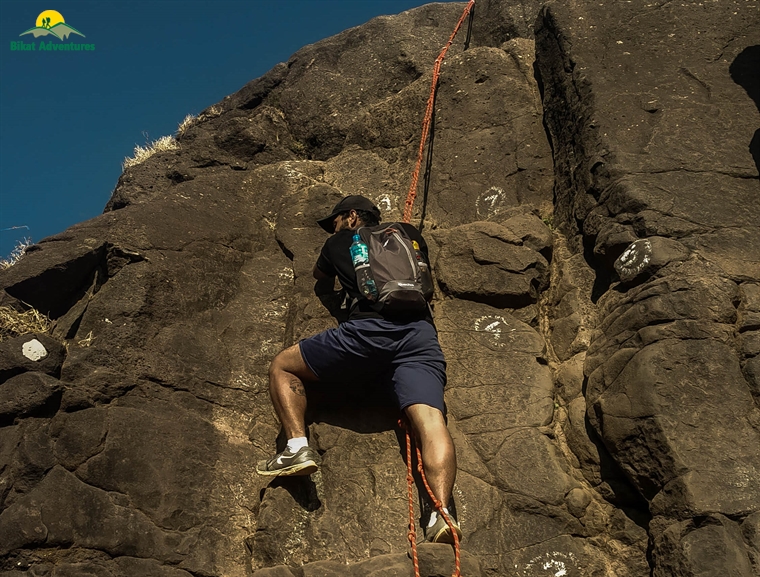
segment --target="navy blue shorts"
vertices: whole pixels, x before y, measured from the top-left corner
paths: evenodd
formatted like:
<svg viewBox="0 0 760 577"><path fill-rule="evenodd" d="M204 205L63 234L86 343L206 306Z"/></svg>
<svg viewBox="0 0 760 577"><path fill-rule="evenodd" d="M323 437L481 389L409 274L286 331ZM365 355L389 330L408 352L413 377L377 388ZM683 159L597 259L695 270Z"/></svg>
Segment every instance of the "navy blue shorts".
<svg viewBox="0 0 760 577"><path fill-rule="evenodd" d="M379 319L361 319L344 322L338 328L330 329L300 341L299 346L304 361L319 379L342 382L364 377L378 377L382 383L392 385L400 410L414 404L425 404L445 412L443 391L446 381L446 365L434 326L423 320L402 323Z"/></svg>

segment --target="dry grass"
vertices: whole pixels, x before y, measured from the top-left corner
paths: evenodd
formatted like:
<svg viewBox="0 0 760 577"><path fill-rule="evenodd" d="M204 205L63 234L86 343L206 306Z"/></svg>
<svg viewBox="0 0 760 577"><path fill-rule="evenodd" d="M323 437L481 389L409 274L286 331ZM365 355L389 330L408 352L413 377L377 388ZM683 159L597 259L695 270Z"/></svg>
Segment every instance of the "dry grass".
<svg viewBox="0 0 760 577"><path fill-rule="evenodd" d="M35 333L47 333L51 327L51 321L44 315L35 309L31 309L25 312L21 313L10 307L2 306L0 309L0 342L7 339L26 334Z"/></svg>
<svg viewBox="0 0 760 577"><path fill-rule="evenodd" d="M81 347L89 347L92 343L95 337L94 338L93 333L94 332L90 331L89 332L85 337L84 339L79 340L77 344Z"/></svg>
<svg viewBox="0 0 760 577"><path fill-rule="evenodd" d="M180 143L174 138L183 136L188 129L197 124L221 115L223 111L221 107L213 105L197 116L189 113L178 126L178 128L174 136L164 136L143 146L139 145L135 146L133 156L125 158L122 164L123 171L129 168L137 165L143 162L158 152L163 152L180 149Z"/></svg>
<svg viewBox="0 0 760 577"><path fill-rule="evenodd" d="M25 254L26 248L33 244L31 238L25 238L22 240L17 242L16 246L6 259L0 259L0 270L6 270L18 262L22 257Z"/></svg>
<svg viewBox="0 0 760 577"><path fill-rule="evenodd" d="M164 152L179 149L179 144L173 136L164 136L148 144L144 147L139 145L135 146L133 157L126 157L122 164L123 170L137 165L143 162L158 152Z"/></svg>
<svg viewBox="0 0 760 577"><path fill-rule="evenodd" d="M202 112L198 118L199 122L218 117L222 114L222 108L215 105L213 105Z"/></svg>
<svg viewBox="0 0 760 577"><path fill-rule="evenodd" d="M176 134L178 136L183 136L187 129L188 129L192 126L198 122L198 117L192 114L188 114L184 119L179 125Z"/></svg>

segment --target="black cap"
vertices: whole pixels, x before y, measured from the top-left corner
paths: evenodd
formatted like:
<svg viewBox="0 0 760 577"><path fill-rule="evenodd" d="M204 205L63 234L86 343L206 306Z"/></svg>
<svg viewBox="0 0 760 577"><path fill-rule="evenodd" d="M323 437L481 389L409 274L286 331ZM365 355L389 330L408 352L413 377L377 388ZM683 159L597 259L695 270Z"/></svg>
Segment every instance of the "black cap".
<svg viewBox="0 0 760 577"><path fill-rule="evenodd" d="M352 195L344 198L335 205L330 215L316 221L323 229L329 233L334 233L333 219L339 214L347 212L351 210L361 210L371 212L380 220L380 210L368 199L359 195Z"/></svg>

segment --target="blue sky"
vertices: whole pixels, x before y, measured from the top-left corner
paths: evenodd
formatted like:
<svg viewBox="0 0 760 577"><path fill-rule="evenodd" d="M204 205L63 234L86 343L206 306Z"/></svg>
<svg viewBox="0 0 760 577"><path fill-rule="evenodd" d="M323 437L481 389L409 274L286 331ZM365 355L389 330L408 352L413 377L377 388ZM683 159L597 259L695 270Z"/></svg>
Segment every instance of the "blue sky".
<svg viewBox="0 0 760 577"><path fill-rule="evenodd" d="M365 22L380 14L393 14L428 3L422 0L307 0L175 1L171 0L46 2L1 0L0 5L0 258L7 257L18 241L26 237L38 241L101 213L118 179L124 157L132 155L135 145L173 133L186 115L198 113L290 57L299 48ZM96 50L81 52L11 51L11 41L62 43L52 37L18 36L35 25L38 15L50 8L60 13L68 24L86 36L71 36L64 42L93 43Z"/></svg>

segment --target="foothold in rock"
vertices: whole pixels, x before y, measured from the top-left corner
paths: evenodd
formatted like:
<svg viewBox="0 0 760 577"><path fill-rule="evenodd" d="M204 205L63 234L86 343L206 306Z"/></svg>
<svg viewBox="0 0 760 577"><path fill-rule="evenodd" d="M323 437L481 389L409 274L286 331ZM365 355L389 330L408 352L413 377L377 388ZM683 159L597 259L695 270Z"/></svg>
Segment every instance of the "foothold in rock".
<svg viewBox="0 0 760 577"><path fill-rule="evenodd" d="M650 241L646 239L641 239L632 243L615 262L614 267L623 282L629 282L644 272L651 261L652 257L652 247Z"/></svg>
<svg viewBox="0 0 760 577"><path fill-rule="evenodd" d="M33 339L23 344L22 348L22 352L25 357L36 362L46 357L48 353L43 344L36 339Z"/></svg>

